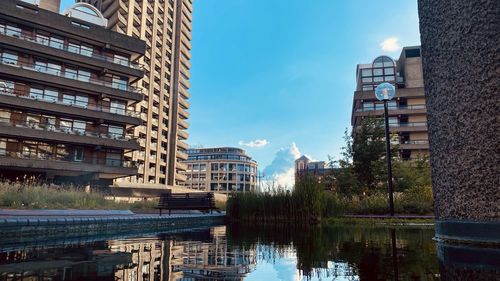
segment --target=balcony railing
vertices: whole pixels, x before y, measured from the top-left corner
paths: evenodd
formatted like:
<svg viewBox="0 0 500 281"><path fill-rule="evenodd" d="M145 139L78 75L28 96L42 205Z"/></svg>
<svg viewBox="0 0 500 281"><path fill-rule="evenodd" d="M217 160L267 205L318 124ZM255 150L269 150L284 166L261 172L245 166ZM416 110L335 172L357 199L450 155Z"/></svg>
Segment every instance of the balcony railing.
<svg viewBox="0 0 500 281"><path fill-rule="evenodd" d="M130 110L119 107L114 107L110 105L109 107L88 104L82 104L81 102L77 102L73 99L65 98L42 98L31 96L29 91L15 90L9 88L3 87L0 83L0 94L3 94L33 100L56 104L60 104L66 106L79 108L91 110L100 112L104 112L109 113L140 118L140 112Z"/></svg>
<svg viewBox="0 0 500 281"><path fill-rule="evenodd" d="M427 107L423 104L421 105L406 105L392 106L388 106L388 109L391 110L409 110L424 109ZM356 112L367 112L371 111L384 110L383 105L381 105L381 107L360 108L356 109Z"/></svg>
<svg viewBox="0 0 500 281"><path fill-rule="evenodd" d="M9 36L46 46L72 53L79 54L83 56L89 57L125 66L139 70L143 69L142 65L139 64L126 59L119 58L106 56L93 53L93 51L82 50L81 48L75 48L58 42L57 44L51 43L49 39L37 36L31 32L21 31L20 33L19 29L14 29L7 26L0 26L0 34Z"/></svg>
<svg viewBox="0 0 500 281"><path fill-rule="evenodd" d="M98 128L91 130L84 128L78 128L67 126L62 125L50 124L50 122L41 122L33 120L27 121L15 120L11 120L7 118L0 118L0 124L7 125L15 127L28 128L37 130L57 132L60 133L64 133L82 136L94 137L110 139L125 141L129 141L136 140L129 136L121 134L115 133L104 133L100 132Z"/></svg>
<svg viewBox="0 0 500 281"><path fill-rule="evenodd" d="M2 64L20 68L52 75L74 80L85 82L97 85L136 93L140 93L140 89L129 85L125 83L105 81L106 80L95 79L85 75L79 75L72 73L67 72L63 72L60 68L56 68L45 65L37 65L34 63L21 62L17 60L6 57L0 57L0 63Z"/></svg>
<svg viewBox="0 0 500 281"><path fill-rule="evenodd" d="M43 153L37 153L25 151L17 151L0 148L0 158L5 157L17 159L46 160L47 160L76 163L80 163L98 165L102 165L111 167L115 167L136 168L136 162L134 161L124 160L112 158L107 158L93 157L90 159L80 159L73 154L65 155L54 155L54 153L47 152Z"/></svg>
<svg viewBox="0 0 500 281"><path fill-rule="evenodd" d="M401 127L414 127L427 126L427 122L406 122L404 123L399 123L398 126Z"/></svg>

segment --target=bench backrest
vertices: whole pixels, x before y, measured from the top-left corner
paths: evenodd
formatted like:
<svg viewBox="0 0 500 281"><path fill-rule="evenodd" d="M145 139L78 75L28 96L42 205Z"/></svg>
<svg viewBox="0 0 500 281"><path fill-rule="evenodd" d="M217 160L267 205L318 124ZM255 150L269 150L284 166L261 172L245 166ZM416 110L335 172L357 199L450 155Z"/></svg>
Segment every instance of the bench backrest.
<svg viewBox="0 0 500 281"><path fill-rule="evenodd" d="M213 193L165 193L160 196L159 207L192 207L215 208L215 202Z"/></svg>

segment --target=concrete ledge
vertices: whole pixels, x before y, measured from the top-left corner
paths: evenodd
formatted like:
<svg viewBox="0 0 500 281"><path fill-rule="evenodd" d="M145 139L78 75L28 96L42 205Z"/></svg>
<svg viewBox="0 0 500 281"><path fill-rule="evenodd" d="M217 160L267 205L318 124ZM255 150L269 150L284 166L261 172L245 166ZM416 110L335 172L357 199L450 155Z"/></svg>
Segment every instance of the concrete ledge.
<svg viewBox="0 0 500 281"><path fill-rule="evenodd" d="M0 216L119 216L134 215L133 211L127 210L53 210L55 209L47 210L23 210L15 209L17 210L4 209L0 209Z"/></svg>
<svg viewBox="0 0 500 281"><path fill-rule="evenodd" d="M458 220L438 220L436 223L436 238L445 241L463 243L470 243L491 244L500 246L500 221L480 221Z"/></svg>

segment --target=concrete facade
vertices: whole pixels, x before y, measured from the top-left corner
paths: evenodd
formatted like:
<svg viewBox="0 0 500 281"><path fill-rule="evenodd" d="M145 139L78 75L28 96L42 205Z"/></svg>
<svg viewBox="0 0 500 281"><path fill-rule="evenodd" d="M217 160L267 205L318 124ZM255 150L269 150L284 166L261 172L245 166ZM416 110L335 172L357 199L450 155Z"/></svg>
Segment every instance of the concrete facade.
<svg viewBox="0 0 500 281"><path fill-rule="evenodd" d="M60 183L107 185L115 178L133 175L138 171L133 162L125 158L123 154L139 149L139 143L127 133L140 123L139 114L130 109L136 103L142 100L142 95L138 89L130 85L144 74L135 61L144 54L146 47L144 41L117 33L76 16L64 16L51 10L60 10L49 5L58 5L58 1L31 1L7 0L0 7L0 173L2 177L12 179L33 176ZM96 22L102 21L102 15L89 13L86 17L94 17ZM43 9L48 5L50 10Z"/></svg>
<svg viewBox="0 0 500 281"><path fill-rule="evenodd" d="M186 121L190 115L187 111L190 105L188 101L190 95L188 91L190 87L189 78L191 42L192 0L180 0L168 1L158 0L152 1L126 0L83 0L98 8L108 20L108 27L113 30L146 41L147 46L145 55L139 62L144 66L145 74L144 78L136 82L137 87L145 94L145 100L136 105L136 110L140 112L143 125L137 127L134 131L134 136L138 138L141 146L139 150L127 155L128 159L133 160L139 163L138 175L120 179L120 186L129 183L150 184L170 186L183 185L185 178L182 174L186 166L179 163L187 158L185 151L188 147L185 141L188 137L187 129L189 125Z"/></svg>
<svg viewBox="0 0 500 281"><path fill-rule="evenodd" d="M414 159L428 156L429 146L427 132L427 125L424 84L422 73L422 64L419 46L403 48L398 61L385 56L375 59L373 63L357 65L357 88L353 98L353 105L351 123L354 129L361 124L362 119L367 117L384 118L383 102L378 101L374 94L374 87L383 82L388 82L396 86L396 96L389 104L389 120L391 133L397 134L401 157L405 159Z"/></svg>

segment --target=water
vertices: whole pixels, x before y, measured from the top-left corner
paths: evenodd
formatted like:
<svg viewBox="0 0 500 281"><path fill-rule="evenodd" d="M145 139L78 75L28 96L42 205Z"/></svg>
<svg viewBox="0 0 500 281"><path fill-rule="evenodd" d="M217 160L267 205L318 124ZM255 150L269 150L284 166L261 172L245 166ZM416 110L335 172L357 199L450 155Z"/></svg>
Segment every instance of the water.
<svg viewBox="0 0 500 281"><path fill-rule="evenodd" d="M55 241L41 241L37 244L11 245L7 248L0 248L0 280L260 280L440 280L443 273L443 265L438 262L436 243L433 239L434 229L428 226L389 228L376 227L345 226L302 229L291 227L219 226L180 233L167 233L144 237L118 237L102 241L88 239L84 242L59 240ZM483 280L473 278L469 280Z"/></svg>

